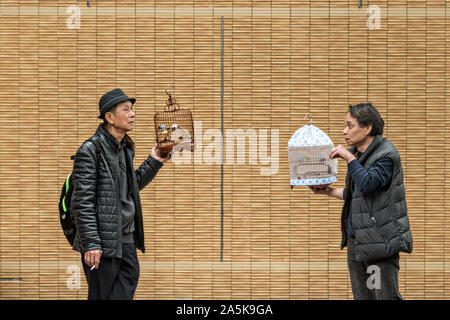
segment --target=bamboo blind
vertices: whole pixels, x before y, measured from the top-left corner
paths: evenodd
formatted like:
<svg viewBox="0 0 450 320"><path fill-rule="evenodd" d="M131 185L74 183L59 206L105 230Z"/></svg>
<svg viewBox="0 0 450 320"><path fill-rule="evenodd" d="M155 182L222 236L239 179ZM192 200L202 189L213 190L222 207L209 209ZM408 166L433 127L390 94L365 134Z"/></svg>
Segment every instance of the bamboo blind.
<svg viewBox="0 0 450 320"><path fill-rule="evenodd" d="M225 164L224 169L224 259L220 262L220 165L201 162L177 165L166 163L152 183L141 192L147 251L146 255L139 254L141 274L136 299L352 299L345 252L340 250L340 213L342 202L313 195L306 187L289 191L289 166L287 156L287 142L296 129L304 125L303 115L311 111L314 124L330 135L335 144L344 144L342 133L347 105L371 100L385 119L385 136L397 146L402 158L414 246L413 255L401 255L399 280L401 292L406 299L450 299L450 246L447 242L450 226L446 213L450 208L448 157L449 151L450 119L447 115L447 38L446 1L429 0L365 1L362 9L357 9L357 1L330 0L212 1L131 1L91 1L91 6L72 1L0 0L0 293L0 299L86 299L87 286L81 269L79 290L67 286L69 266L81 266L80 255L69 248L59 226L57 206L61 184L73 166L69 156L96 130L99 96L113 88L120 87L130 96L136 96L136 128L131 134L137 145L136 167L146 158L154 143L153 114L162 110L166 99L164 88L175 84L174 94L181 106L192 110L195 121L201 121L201 135L209 129L220 129L220 66L221 48L220 17L224 16L225 69L224 120L226 129L254 129L279 130L279 168L276 174L269 176L260 175L261 163L251 164L247 150L245 164ZM381 9L381 29L368 30L366 6L372 3ZM67 29L68 7L79 3L81 10L80 29ZM347 167L340 160L338 188L342 186ZM200 150L204 151L213 138L204 136Z"/></svg>

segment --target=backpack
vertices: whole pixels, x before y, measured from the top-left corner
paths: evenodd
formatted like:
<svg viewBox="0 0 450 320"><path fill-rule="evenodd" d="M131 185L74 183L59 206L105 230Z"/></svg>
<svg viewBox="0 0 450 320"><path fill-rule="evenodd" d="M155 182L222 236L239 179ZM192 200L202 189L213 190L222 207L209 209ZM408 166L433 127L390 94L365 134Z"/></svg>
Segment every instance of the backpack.
<svg viewBox="0 0 450 320"><path fill-rule="evenodd" d="M75 226L73 214L71 210L71 198L73 191L74 187L73 182L72 173L69 173L66 178L62 187L59 203L59 213L60 223L63 230L65 236L70 245L73 246L76 233L76 226ZM85 142L90 141L95 145L96 149L96 167L98 171L99 160L101 155L101 149L99 145L97 140L92 138L85 141ZM71 155L71 160L75 159L75 155Z"/></svg>

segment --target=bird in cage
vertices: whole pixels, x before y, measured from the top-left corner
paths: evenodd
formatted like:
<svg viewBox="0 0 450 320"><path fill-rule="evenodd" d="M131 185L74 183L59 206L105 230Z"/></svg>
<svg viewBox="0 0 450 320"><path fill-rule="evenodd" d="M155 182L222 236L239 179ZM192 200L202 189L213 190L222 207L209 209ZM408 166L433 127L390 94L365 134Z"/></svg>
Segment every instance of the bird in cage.
<svg viewBox="0 0 450 320"><path fill-rule="evenodd" d="M160 150L163 155L168 153L179 152L186 150L194 151L194 130L192 114L190 110L181 108L174 97L166 90L165 91L168 97L164 111L155 114L154 118L156 137L156 141Z"/></svg>
<svg viewBox="0 0 450 320"><path fill-rule="evenodd" d="M295 186L315 186L321 188L325 188L329 185L337 181L337 159L329 159L329 154L334 145L330 138L321 130L310 123L299 129L293 134L288 143L288 154L290 174L290 181L291 189Z"/></svg>

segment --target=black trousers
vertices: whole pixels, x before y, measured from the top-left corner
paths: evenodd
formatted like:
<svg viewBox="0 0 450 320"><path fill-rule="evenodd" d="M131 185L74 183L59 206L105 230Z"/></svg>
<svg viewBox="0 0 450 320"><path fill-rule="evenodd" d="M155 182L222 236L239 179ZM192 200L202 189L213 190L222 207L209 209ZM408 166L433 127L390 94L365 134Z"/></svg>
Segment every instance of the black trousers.
<svg viewBox="0 0 450 320"><path fill-rule="evenodd" d="M355 261L355 247L354 238L349 237L348 242L347 255L348 265L353 294L355 300L397 300L402 299L398 285L399 259L399 253L393 256L368 263Z"/></svg>
<svg viewBox="0 0 450 320"><path fill-rule="evenodd" d="M91 269L84 261L84 255L81 256L84 271L88 285L88 300L132 300L138 284L140 269L136 249L133 243L122 243L122 258L117 258L101 257L99 269Z"/></svg>

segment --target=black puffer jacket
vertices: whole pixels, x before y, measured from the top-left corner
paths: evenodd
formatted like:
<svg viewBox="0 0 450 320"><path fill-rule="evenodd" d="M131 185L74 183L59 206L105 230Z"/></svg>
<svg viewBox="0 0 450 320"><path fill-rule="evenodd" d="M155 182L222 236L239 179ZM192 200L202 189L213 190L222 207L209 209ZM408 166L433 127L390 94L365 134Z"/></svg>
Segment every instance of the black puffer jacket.
<svg viewBox="0 0 450 320"><path fill-rule="evenodd" d="M355 184L353 197L350 197L350 176L347 171L346 184L344 191L344 204L341 221L342 225L342 249L347 243L347 222L348 206L352 205L352 223L355 234L355 257L357 261L368 262L389 257L401 251L411 253L413 248L413 242L407 209L405 190L403 179L403 171L399 153L391 142L378 134L364 153L358 160L366 171L379 160L387 157L393 161L393 176L389 184L382 189L371 193L362 193ZM353 154L357 151L354 146L348 150Z"/></svg>
<svg viewBox="0 0 450 320"><path fill-rule="evenodd" d="M100 125L94 135L77 150L72 174L74 183L71 206L77 229L77 234L74 242L73 249L83 253L90 250L103 250L102 256L111 257L122 257L121 245L122 235L122 221L119 178L120 174L118 154L119 146L116 140ZM134 144L130 137L125 135L127 146L125 150L128 171L132 173L129 179L131 194L135 204L135 216L134 221L135 225L134 240L136 247L145 253L142 211L139 193L155 176L163 164L150 156L135 171L133 166L134 150ZM96 147L92 140L96 140L101 152L98 161L98 171L96 167L97 157Z"/></svg>

